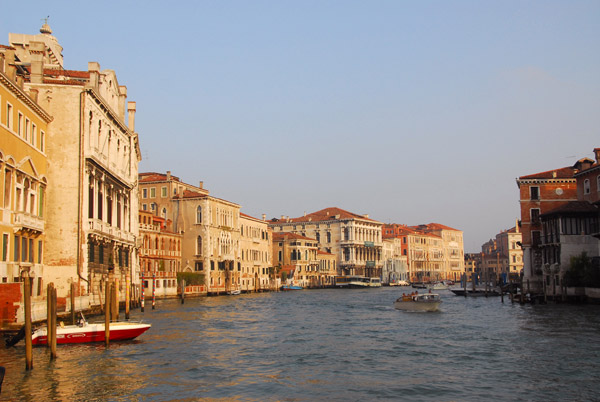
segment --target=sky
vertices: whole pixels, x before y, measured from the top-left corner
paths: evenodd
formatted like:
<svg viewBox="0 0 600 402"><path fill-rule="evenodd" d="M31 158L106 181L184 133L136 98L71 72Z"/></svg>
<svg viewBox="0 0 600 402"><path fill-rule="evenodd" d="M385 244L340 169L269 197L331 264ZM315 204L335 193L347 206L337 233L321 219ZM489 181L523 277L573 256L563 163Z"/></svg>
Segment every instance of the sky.
<svg viewBox="0 0 600 402"><path fill-rule="evenodd" d="M257 217L299 216L334 206L386 223L419 224L436 222L464 231L465 252L481 252L481 245L501 231L513 227L520 214L516 177L572 165L583 156L593 158L593 149L600 146L600 1L443 1L265 0L48 2L33 0L24 7L18 2L6 2L0 14L0 44L8 44L8 32L37 34L45 16L63 49L65 69L86 71L89 60L99 62L102 69L115 70L120 85L128 86L128 100L137 102L135 129L139 134L142 157L139 172L170 172L191 185L203 181L211 195L241 204L242 212Z"/></svg>

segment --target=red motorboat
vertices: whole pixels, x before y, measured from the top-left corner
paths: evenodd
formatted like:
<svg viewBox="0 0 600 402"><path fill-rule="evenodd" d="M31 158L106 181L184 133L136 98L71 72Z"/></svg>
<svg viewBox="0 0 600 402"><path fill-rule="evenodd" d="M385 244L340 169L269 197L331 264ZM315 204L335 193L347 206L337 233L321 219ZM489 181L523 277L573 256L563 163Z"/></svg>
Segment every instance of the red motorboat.
<svg viewBox="0 0 600 402"><path fill-rule="evenodd" d="M98 342L105 342L105 323L88 323L83 316L77 325L58 325L56 331L56 340L57 344L77 343ZM152 325L139 322L111 322L109 326L109 331L110 341L129 340L137 337L149 329ZM33 332L32 339L32 345L43 345L47 344L47 327L42 327Z"/></svg>

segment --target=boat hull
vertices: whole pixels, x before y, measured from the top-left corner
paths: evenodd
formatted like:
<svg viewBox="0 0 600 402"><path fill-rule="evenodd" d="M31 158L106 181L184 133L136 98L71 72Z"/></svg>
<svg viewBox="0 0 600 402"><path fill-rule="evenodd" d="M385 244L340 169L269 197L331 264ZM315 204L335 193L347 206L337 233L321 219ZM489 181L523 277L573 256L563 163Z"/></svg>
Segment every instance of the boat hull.
<svg viewBox="0 0 600 402"><path fill-rule="evenodd" d="M105 342L105 326L102 322L96 324L87 324L83 326L71 325L62 327L58 325L56 333L56 340L57 344ZM126 323L111 323L109 336L111 341L128 340L136 338L150 328L151 324L133 323L124 322ZM47 344L47 328L42 328L35 331L32 337L32 345L42 345Z"/></svg>
<svg viewBox="0 0 600 402"><path fill-rule="evenodd" d="M395 301L394 307L399 310L408 311L412 311L431 312L438 311L441 303L441 301L429 302L400 301Z"/></svg>

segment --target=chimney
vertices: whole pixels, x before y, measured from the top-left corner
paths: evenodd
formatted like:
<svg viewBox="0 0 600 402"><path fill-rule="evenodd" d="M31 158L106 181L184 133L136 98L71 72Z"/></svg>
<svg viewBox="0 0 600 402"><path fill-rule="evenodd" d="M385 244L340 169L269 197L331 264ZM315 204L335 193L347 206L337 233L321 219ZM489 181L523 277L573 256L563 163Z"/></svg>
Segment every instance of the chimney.
<svg viewBox="0 0 600 402"><path fill-rule="evenodd" d="M100 66L98 62L88 62L88 70L90 74L90 79L88 85L92 88L97 90L99 85L99 76Z"/></svg>
<svg viewBox="0 0 600 402"><path fill-rule="evenodd" d="M285 218L285 216L283 215L281 215L281 220L282 222Z"/></svg>
<svg viewBox="0 0 600 402"><path fill-rule="evenodd" d="M9 49L5 49L5 73L8 77L10 80L14 82L16 77L16 66L14 65L15 61L15 51L14 47Z"/></svg>
<svg viewBox="0 0 600 402"><path fill-rule="evenodd" d="M552 177L555 178L557 177L557 172L555 171L552 172Z"/></svg>
<svg viewBox="0 0 600 402"><path fill-rule="evenodd" d="M199 181L199 188L202 189L203 189L203 181Z"/></svg>
<svg viewBox="0 0 600 402"><path fill-rule="evenodd" d="M37 104L38 102L38 98L39 90L34 88L30 88L29 91L30 96Z"/></svg>
<svg viewBox="0 0 600 402"><path fill-rule="evenodd" d="M600 148L595 148L593 152L594 152L595 156L596 163L600 164Z"/></svg>
<svg viewBox="0 0 600 402"><path fill-rule="evenodd" d="M519 220L520 219L516 218L515 231L517 233L519 233Z"/></svg>
<svg viewBox="0 0 600 402"><path fill-rule="evenodd" d="M43 83L44 54L45 50L45 45L41 42L31 42L29 48L30 57L31 61L31 70L30 79L31 83Z"/></svg>
<svg viewBox="0 0 600 402"><path fill-rule="evenodd" d="M119 101L118 112L119 118L123 121L125 121L125 112L127 93L127 87L125 86L119 86Z"/></svg>
<svg viewBox="0 0 600 402"><path fill-rule="evenodd" d="M136 102L130 101L128 103L127 101L128 122L128 126L130 130L130 131L135 132L135 118L136 106Z"/></svg>
<svg viewBox="0 0 600 402"><path fill-rule="evenodd" d="M170 181L171 179L171 171L167 171L166 174L167 172L167 181Z"/></svg>
<svg viewBox="0 0 600 402"><path fill-rule="evenodd" d="M306 217L306 211L304 211L304 217Z"/></svg>
<svg viewBox="0 0 600 402"><path fill-rule="evenodd" d="M266 214L262 214L262 220L265 221L266 219Z"/></svg>

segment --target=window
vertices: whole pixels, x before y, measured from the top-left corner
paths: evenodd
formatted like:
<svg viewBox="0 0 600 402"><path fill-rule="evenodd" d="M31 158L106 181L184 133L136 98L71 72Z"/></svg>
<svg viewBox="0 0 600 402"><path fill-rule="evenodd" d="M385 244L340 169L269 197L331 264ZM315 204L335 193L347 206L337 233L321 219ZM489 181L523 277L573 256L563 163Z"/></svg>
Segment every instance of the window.
<svg viewBox="0 0 600 402"><path fill-rule="evenodd" d="M4 191L4 207L10 209L10 205L12 186L12 171L8 169L5 170Z"/></svg>
<svg viewBox="0 0 600 402"><path fill-rule="evenodd" d="M167 197L167 187L165 186L161 188L161 197Z"/></svg>
<svg viewBox="0 0 600 402"><path fill-rule="evenodd" d="M17 133L20 137L24 137L24 118L23 114L19 112L18 115L18 122Z"/></svg>
<svg viewBox="0 0 600 402"><path fill-rule="evenodd" d="M199 236L197 237L196 254L197 255L202 255L202 238L203 237Z"/></svg>
<svg viewBox="0 0 600 402"><path fill-rule="evenodd" d="M18 262L19 260L19 254L20 248L19 250L20 243L20 239L18 235L15 235L14 238L14 251L13 260L14 262Z"/></svg>
<svg viewBox="0 0 600 402"><path fill-rule="evenodd" d="M532 238L532 246L534 247L538 247L541 243L541 236L540 231L533 231L531 232Z"/></svg>
<svg viewBox="0 0 600 402"><path fill-rule="evenodd" d="M94 245L93 243L89 243L88 252L88 258L89 262L94 262Z"/></svg>
<svg viewBox="0 0 600 402"><path fill-rule="evenodd" d="M196 223L202 223L202 207L200 206L197 207L196 216Z"/></svg>
<svg viewBox="0 0 600 402"><path fill-rule="evenodd" d="M530 187L530 199L533 200L539 200L539 187L535 186L531 186L533 187Z"/></svg>
<svg viewBox="0 0 600 402"><path fill-rule="evenodd" d="M8 246L9 239L9 235L7 234L3 234L2 253L2 261L7 261L8 257L8 250L9 244Z"/></svg>
<svg viewBox="0 0 600 402"><path fill-rule="evenodd" d="M202 271L203 269L203 262L200 261L196 261L195 264L195 271Z"/></svg>
<svg viewBox="0 0 600 402"><path fill-rule="evenodd" d="M282 262L280 261L282 261L282 251L279 251L278 254L278 261Z"/></svg>
<svg viewBox="0 0 600 402"><path fill-rule="evenodd" d="M40 131L40 135L39 148L42 152L45 152L45 133L44 131Z"/></svg>
<svg viewBox="0 0 600 402"><path fill-rule="evenodd" d="M146 188L145 188L143 189L142 190L142 198L144 199L148 198L148 192Z"/></svg>
<svg viewBox="0 0 600 402"><path fill-rule="evenodd" d="M152 187L154 188L150 188L150 198L156 198L156 188Z"/></svg>
<svg viewBox="0 0 600 402"><path fill-rule="evenodd" d="M540 209L538 208L533 208L530 210L531 216L531 222L535 223L540 221Z"/></svg>
<svg viewBox="0 0 600 402"><path fill-rule="evenodd" d="M31 126L31 144L35 146L37 141L37 127L36 125L32 123Z"/></svg>
<svg viewBox="0 0 600 402"><path fill-rule="evenodd" d="M327 232L327 243L330 243L331 241L331 233L329 232Z"/></svg>
<svg viewBox="0 0 600 402"><path fill-rule="evenodd" d="M8 103L7 102L6 117L6 125L8 129L12 130L13 128L13 112L12 105Z"/></svg>
<svg viewBox="0 0 600 402"><path fill-rule="evenodd" d="M583 191L585 195L590 194L591 190L590 189L590 181L589 179L585 179L583 185Z"/></svg>
<svg viewBox="0 0 600 402"><path fill-rule="evenodd" d="M147 204L142 204L142 209L143 211L147 211Z"/></svg>

